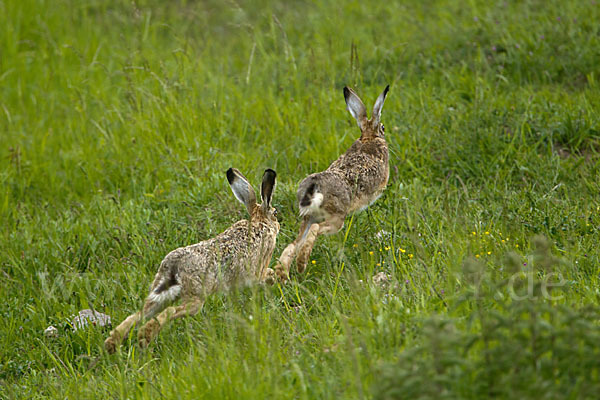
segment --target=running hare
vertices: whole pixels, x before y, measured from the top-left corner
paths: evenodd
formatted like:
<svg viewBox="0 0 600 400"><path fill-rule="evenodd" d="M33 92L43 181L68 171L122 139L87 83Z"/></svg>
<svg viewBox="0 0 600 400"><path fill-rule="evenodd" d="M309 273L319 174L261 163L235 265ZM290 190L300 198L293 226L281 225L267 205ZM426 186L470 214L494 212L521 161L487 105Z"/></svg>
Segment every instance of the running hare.
<svg viewBox="0 0 600 400"><path fill-rule="evenodd" d="M384 126L380 122L381 111L389 88L389 84L377 99L374 105L371 119L367 119L366 109L361 100L353 90L344 86L344 95L348 110L356 120L361 131L361 136L346 152L330 165L326 171L309 175L300 183L297 195L300 214L303 218L297 238L285 248L280 257L275 271L280 279L284 281L289 278L289 269L295 255L298 271L303 273L315 241L318 235L336 233L342 228L345 218L349 213L366 208L381 195L387 184L389 175L388 156L388 148L384 135Z"/></svg>
<svg viewBox="0 0 600 400"><path fill-rule="evenodd" d="M227 171L227 178L236 198L245 205L250 215L249 220L240 220L222 233L211 239L172 251L163 259L142 309L126 318L122 323L111 332L105 343L105 349L112 354L127 336L133 325L140 321L144 322L138 333L138 341L141 347L146 347L168 321L173 319L196 314L202 306L207 295L211 293L258 281L262 281L274 274L268 266L272 256L280 227L276 217L276 211L271 205L271 198L275 184L276 172L270 169L264 171L261 190L262 205L257 204L255 192L247 180L238 170L231 168ZM182 304L176 307L169 304L182 297Z"/></svg>

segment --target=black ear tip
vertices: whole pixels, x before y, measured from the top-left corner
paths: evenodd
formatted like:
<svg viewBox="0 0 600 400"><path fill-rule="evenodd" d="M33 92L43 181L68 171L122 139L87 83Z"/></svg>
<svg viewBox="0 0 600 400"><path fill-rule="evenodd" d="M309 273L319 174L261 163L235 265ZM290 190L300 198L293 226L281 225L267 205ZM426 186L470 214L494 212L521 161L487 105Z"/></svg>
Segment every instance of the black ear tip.
<svg viewBox="0 0 600 400"><path fill-rule="evenodd" d="M384 96L386 96L389 90L390 86L389 83L384 90Z"/></svg>
<svg viewBox="0 0 600 400"><path fill-rule="evenodd" d="M265 170L263 176L270 179L275 180L276 176L277 176L276 172L272 169L269 168Z"/></svg>
<svg viewBox="0 0 600 400"><path fill-rule="evenodd" d="M345 85L343 89L344 97L347 98L350 94L350 89L346 86Z"/></svg>
<svg viewBox="0 0 600 400"><path fill-rule="evenodd" d="M226 173L228 182L231 184L234 180L235 178L235 174L233 170L233 168L229 168Z"/></svg>

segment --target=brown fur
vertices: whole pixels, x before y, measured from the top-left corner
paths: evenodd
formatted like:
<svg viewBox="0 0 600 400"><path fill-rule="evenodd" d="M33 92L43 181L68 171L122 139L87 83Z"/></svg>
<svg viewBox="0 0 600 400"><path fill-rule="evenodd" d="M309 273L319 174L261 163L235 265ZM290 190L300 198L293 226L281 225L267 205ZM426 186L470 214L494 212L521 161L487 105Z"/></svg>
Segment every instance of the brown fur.
<svg viewBox="0 0 600 400"><path fill-rule="evenodd" d="M289 278L289 269L295 255L298 272L304 271L316 239L320 234L333 234L340 230L348 214L365 208L373 202L383 193L389 179L388 148L380 118L381 109L389 88L389 85L376 101L371 119L367 119L366 111L360 98L351 89L343 88L348 109L355 118L361 130L361 137L355 141L349 149L329 166L327 170L309 175L300 183L297 194L297 199L303 220L297 238L283 250L276 268L277 276L284 281Z"/></svg>
<svg viewBox="0 0 600 400"><path fill-rule="evenodd" d="M110 353L114 352L127 336L133 325L141 321L145 322L138 332L138 341L141 347L146 347L166 323L173 319L196 314L209 294L273 278L274 273L268 266L274 250L279 227L274 208L270 206L271 195L275 181L275 173L271 170L265 171L262 188L263 205L256 204L254 191L243 175L232 168L228 172L228 179L236 197L245 204L250 213L250 219L238 221L226 230L215 237L193 245L179 248L169 253L162 261L141 311L131 315L112 331L105 342L105 348ZM167 305L181 297L182 305L175 307Z"/></svg>

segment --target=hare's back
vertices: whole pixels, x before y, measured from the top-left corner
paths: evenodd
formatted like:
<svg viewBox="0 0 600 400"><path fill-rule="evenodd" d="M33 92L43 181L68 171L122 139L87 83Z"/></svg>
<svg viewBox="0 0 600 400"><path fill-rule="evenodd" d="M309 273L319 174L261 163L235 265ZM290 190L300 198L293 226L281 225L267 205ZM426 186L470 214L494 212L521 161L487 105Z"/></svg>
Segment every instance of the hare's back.
<svg viewBox="0 0 600 400"><path fill-rule="evenodd" d="M214 238L174 250L167 255L161 264L159 275L176 275L183 287L185 294L201 295L216 290L219 284L229 280L237 266L247 255L247 246L248 228L247 221L243 220L238 222Z"/></svg>
<svg viewBox="0 0 600 400"><path fill-rule="evenodd" d="M373 202L381 195L387 184L389 176L388 152L386 143L381 139L375 139L363 143L359 140L339 159L331 165L330 170L336 170L343 174L344 179L351 189L352 204L349 208L349 212L364 208Z"/></svg>

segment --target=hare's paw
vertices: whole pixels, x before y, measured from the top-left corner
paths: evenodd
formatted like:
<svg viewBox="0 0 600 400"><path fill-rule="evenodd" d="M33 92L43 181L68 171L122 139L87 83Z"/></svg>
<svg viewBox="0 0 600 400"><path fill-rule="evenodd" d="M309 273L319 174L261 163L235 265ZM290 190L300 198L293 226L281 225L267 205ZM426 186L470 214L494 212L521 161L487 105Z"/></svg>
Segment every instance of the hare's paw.
<svg viewBox="0 0 600 400"><path fill-rule="evenodd" d="M157 334L160 329L160 323L155 319L151 319L153 320L148 321L145 325L141 327L138 333L138 343L141 348L146 348Z"/></svg>
<svg viewBox="0 0 600 400"><path fill-rule="evenodd" d="M274 285L276 281L276 275L274 270L270 268L266 268L263 273L262 276L261 281L269 285Z"/></svg>
<svg viewBox="0 0 600 400"><path fill-rule="evenodd" d="M296 265L298 273L302 273L305 271L307 264L307 262L302 260L298 260Z"/></svg>
<svg viewBox="0 0 600 400"><path fill-rule="evenodd" d="M114 354L117 348L120 343L120 340L114 336L111 331L111 335L105 340L104 345L104 346L106 350L109 354Z"/></svg>
<svg viewBox="0 0 600 400"><path fill-rule="evenodd" d="M289 275L286 269L279 263L278 263L275 268L275 274L281 283L286 283L289 279Z"/></svg>

